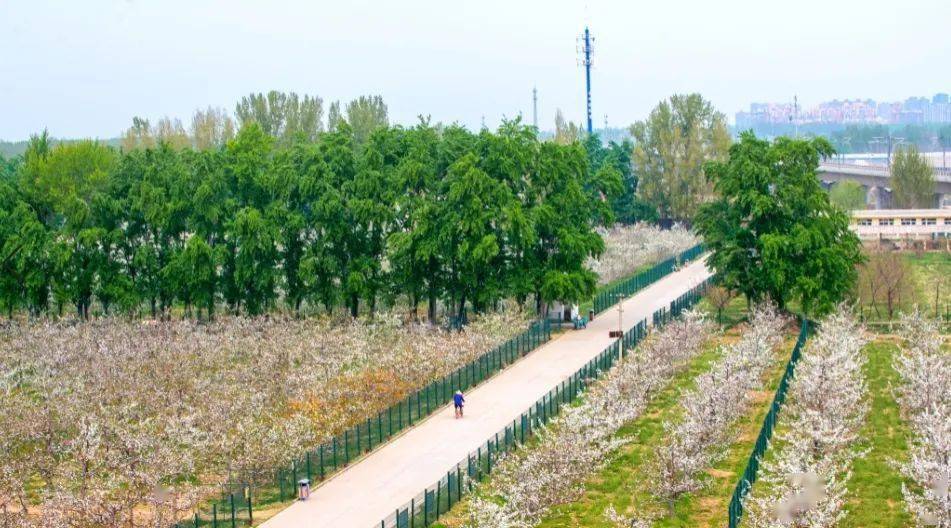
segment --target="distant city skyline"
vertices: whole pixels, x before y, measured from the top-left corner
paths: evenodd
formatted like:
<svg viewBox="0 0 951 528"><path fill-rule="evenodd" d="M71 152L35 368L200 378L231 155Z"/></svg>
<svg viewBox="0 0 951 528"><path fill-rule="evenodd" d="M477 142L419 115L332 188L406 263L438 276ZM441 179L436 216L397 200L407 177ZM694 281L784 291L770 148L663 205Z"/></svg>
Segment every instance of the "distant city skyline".
<svg viewBox="0 0 951 528"><path fill-rule="evenodd" d="M890 124L928 124L951 123L951 99L947 92L939 92L930 97L918 96L908 97L902 101L876 101L872 99L835 99L806 107L792 100L787 102L755 102L750 104L749 110L736 112L733 118L737 128L745 128L763 124L858 124L867 123Z"/></svg>

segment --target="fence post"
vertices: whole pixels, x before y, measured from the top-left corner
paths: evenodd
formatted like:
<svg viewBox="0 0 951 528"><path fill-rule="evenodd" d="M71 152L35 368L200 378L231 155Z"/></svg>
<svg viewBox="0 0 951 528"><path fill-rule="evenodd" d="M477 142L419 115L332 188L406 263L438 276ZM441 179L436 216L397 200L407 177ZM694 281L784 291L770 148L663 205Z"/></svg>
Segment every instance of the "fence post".
<svg viewBox="0 0 951 528"><path fill-rule="evenodd" d="M423 526L425 527L429 525L429 513L430 493L424 489L424 522Z"/></svg>
<svg viewBox="0 0 951 528"><path fill-rule="evenodd" d="M324 480L325 476L324 457L324 447L322 443L319 447L319 454L320 476L320 481Z"/></svg>
<svg viewBox="0 0 951 528"><path fill-rule="evenodd" d="M306 453L306 463L307 475L307 479L310 480L312 479L312 468L311 457L312 453L308 450Z"/></svg>
<svg viewBox="0 0 951 528"><path fill-rule="evenodd" d="M435 519L438 519L440 515L441 490L441 480L437 480L436 504Z"/></svg>
<svg viewBox="0 0 951 528"><path fill-rule="evenodd" d="M232 492L230 495L231 518L231 527L236 528L236 510L234 498L234 494Z"/></svg>

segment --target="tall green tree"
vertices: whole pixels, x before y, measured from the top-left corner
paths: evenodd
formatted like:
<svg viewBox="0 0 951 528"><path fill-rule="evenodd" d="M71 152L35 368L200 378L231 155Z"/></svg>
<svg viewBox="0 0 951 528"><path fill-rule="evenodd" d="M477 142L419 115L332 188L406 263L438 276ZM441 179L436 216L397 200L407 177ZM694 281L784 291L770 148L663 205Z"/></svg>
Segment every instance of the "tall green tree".
<svg viewBox="0 0 951 528"><path fill-rule="evenodd" d="M52 265L61 299L73 303L80 317L88 319L99 272L108 262L107 229L99 222L101 209L108 196L109 178L115 164L115 154L109 147L94 141L84 141L59 145L49 150L44 138L37 138L27 156L21 175L21 191L49 230L57 232Z"/></svg>
<svg viewBox="0 0 951 528"><path fill-rule="evenodd" d="M848 226L848 214L832 205L827 194L821 187L816 172L820 159L833 153L831 145L825 139L799 140L780 138L773 143L758 139L751 133L743 133L740 142L731 146L728 161L710 163L706 169L720 197L701 207L696 218L696 228L712 252L708 263L716 272L716 280L727 289L741 292L754 302L768 297L784 308L795 300L806 314L818 315L828 312L849 292L856 279L855 265L862 260L860 241Z"/></svg>
<svg viewBox="0 0 951 528"><path fill-rule="evenodd" d="M378 96L361 96L346 105L346 119L353 133L355 148L360 148L364 145L375 130L388 126L388 112L387 107L382 97Z"/></svg>
<svg viewBox="0 0 951 528"><path fill-rule="evenodd" d="M723 160L731 142L724 115L714 109L713 105L698 94L673 95L669 100L660 102L652 111L647 120L635 123L630 130L634 141L633 162L638 179L637 195L655 208L660 217L681 220L690 220L700 205L712 198L713 185L703 173L705 162Z"/></svg>
<svg viewBox="0 0 951 528"><path fill-rule="evenodd" d="M285 142L299 135L308 141L313 141L322 130L323 100L316 96L305 95L301 96L293 92L280 92L272 90L266 94L262 93L253 93L242 98L236 105L235 113L240 128L251 122L257 123L266 134Z"/></svg>
<svg viewBox="0 0 951 528"><path fill-rule="evenodd" d="M621 185L611 203L614 219L618 222L630 224L640 221L655 221L657 217L657 212L652 206L636 195L638 179L633 169L632 159L633 143L626 139L620 143L611 141L606 147L596 134L585 138L584 144L588 154L589 171L595 175L605 169L619 174Z"/></svg>
<svg viewBox="0 0 951 528"><path fill-rule="evenodd" d="M847 212L855 210L865 209L867 201L866 192L862 185L857 182L846 180L837 183L833 185L829 192L830 201L835 205Z"/></svg>
<svg viewBox="0 0 951 528"><path fill-rule="evenodd" d="M357 314L356 298L361 298L367 303L370 314L374 313L378 297L384 289L383 264L386 240L394 220L393 204L395 200L395 160L393 156L396 134L385 128L379 128L372 133L358 159L354 178L343 184L349 218L348 249L348 273L343 279L346 291L351 301L351 313Z"/></svg>
<svg viewBox="0 0 951 528"><path fill-rule="evenodd" d="M224 229L219 257L222 268L220 279L225 300L237 312L242 305L251 313L258 313L269 305L276 295L276 270L272 269L276 262L278 231L273 218L265 214L275 198L277 176L272 159L274 140L254 121L241 128L233 141L229 142L225 151L223 174L227 188L225 196L225 215L221 219Z"/></svg>
<svg viewBox="0 0 951 528"><path fill-rule="evenodd" d="M932 167L915 146L908 146L897 149L893 157L891 171L891 182L895 207L902 208L930 208L935 206L935 181Z"/></svg>
<svg viewBox="0 0 951 528"><path fill-rule="evenodd" d="M48 241L48 231L38 219L32 207L19 197L12 182L5 179L0 179L0 309L10 316L21 307L27 307L32 315L37 315L46 308L49 290L48 259L46 253Z"/></svg>
<svg viewBox="0 0 951 528"><path fill-rule="evenodd" d="M420 124L402 133L401 141L403 154L395 167L394 176L394 187L404 191L395 196L396 213L386 241L387 258L391 265L391 288L394 295L403 290L408 296L411 317L418 319L418 305L429 296L431 321L435 319L435 311L439 290L439 257L438 246L435 236L437 222L435 196L438 191L436 178L438 131L423 119Z"/></svg>
<svg viewBox="0 0 951 528"><path fill-rule="evenodd" d="M600 218L597 201L591 199L584 189L588 168L586 153L580 144L563 145L547 142L541 145L537 170L533 171L529 215L533 238L526 264L536 302L536 308L539 313L547 313L550 303L557 300L578 303L592 295L597 285L597 275L584 266L588 258L600 255L604 249L603 241L593 228Z"/></svg>
<svg viewBox="0 0 951 528"><path fill-rule="evenodd" d="M257 315L273 307L277 294L277 286L279 274L277 267L279 234L276 225L259 210L251 206L247 206L239 210L235 218L229 223L228 230L237 248L234 258L234 285L238 303L249 315Z"/></svg>
<svg viewBox="0 0 951 528"><path fill-rule="evenodd" d="M510 189L502 182L494 179L478 167L478 157L471 153L465 155L450 166L446 176L445 212L439 234L441 250L446 257L446 288L450 306L455 306L456 317L461 321L465 320L467 303L471 303L475 310L481 311L501 297L503 285L504 256L501 245L505 230L509 228L518 205Z"/></svg>

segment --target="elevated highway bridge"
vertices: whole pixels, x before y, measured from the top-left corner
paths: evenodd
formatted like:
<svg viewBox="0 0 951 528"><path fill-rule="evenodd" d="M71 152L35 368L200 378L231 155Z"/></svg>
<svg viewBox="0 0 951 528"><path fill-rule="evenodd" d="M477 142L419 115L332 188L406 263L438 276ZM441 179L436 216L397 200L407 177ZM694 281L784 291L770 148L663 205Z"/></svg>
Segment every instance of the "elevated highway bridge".
<svg viewBox="0 0 951 528"><path fill-rule="evenodd" d="M841 181L855 181L867 189L867 202L876 209L891 206L891 199L890 168L886 166L850 164L848 163L822 162L818 170L818 176L823 183L830 186ZM935 182L935 205L940 206L951 202L951 168L933 167Z"/></svg>

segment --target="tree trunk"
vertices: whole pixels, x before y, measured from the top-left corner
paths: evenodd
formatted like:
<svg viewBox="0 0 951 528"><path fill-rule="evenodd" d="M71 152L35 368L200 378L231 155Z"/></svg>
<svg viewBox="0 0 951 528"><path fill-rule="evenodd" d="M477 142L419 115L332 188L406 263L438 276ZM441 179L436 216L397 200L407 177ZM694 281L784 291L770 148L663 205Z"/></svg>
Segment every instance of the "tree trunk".
<svg viewBox="0 0 951 528"><path fill-rule="evenodd" d="M359 317L358 316L359 300L357 294L352 294L350 302L350 313L353 318Z"/></svg>
<svg viewBox="0 0 951 528"><path fill-rule="evenodd" d="M415 291L411 293L411 307L409 315L412 322L418 322L419 316L418 312L419 296Z"/></svg>
<svg viewBox="0 0 951 528"><path fill-rule="evenodd" d="M464 321L466 301L466 295L462 294L458 307L458 313L457 315L458 323L460 327L463 325Z"/></svg>
<svg viewBox="0 0 951 528"><path fill-rule="evenodd" d="M435 288L430 287L428 296L427 317L430 324L434 325L436 324L437 302L437 298Z"/></svg>

